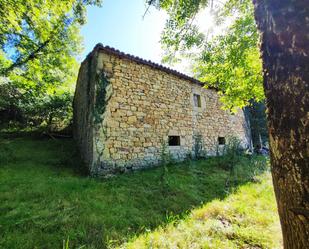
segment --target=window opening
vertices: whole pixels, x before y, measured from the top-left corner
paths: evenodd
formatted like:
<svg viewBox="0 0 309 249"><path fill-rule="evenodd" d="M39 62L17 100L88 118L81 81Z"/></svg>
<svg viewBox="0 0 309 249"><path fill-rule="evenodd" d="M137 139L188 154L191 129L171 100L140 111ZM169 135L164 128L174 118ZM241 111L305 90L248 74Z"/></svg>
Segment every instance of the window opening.
<svg viewBox="0 0 309 249"><path fill-rule="evenodd" d="M197 94L194 94L193 96L194 102L194 106L197 107L201 107L201 96Z"/></svg>
<svg viewBox="0 0 309 249"><path fill-rule="evenodd" d="M225 137L218 137L218 144L221 145L225 145L226 141L225 142Z"/></svg>
<svg viewBox="0 0 309 249"><path fill-rule="evenodd" d="M168 142L169 146L180 146L180 136L169 136L168 138Z"/></svg>

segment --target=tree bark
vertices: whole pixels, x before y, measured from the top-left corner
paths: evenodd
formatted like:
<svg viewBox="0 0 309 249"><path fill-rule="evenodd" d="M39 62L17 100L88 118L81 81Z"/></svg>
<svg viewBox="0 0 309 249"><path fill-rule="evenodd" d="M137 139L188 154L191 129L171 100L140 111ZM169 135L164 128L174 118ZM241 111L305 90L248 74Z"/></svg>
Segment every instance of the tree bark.
<svg viewBox="0 0 309 249"><path fill-rule="evenodd" d="M264 84L268 113L268 126L270 141L272 173L274 187L282 229L284 248L289 249L300 249L309 248L309 127L309 58L309 0L253 0L255 11L255 19L261 34L261 49L263 62Z"/></svg>

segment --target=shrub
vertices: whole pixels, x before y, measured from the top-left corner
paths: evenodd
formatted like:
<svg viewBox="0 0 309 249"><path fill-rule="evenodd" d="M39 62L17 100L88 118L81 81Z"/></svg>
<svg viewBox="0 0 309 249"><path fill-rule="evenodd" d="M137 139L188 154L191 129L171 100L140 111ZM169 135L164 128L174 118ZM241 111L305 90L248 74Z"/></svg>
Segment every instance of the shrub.
<svg viewBox="0 0 309 249"><path fill-rule="evenodd" d="M221 168L229 171L229 176L226 182L226 187L227 191L229 191L239 184L239 181L256 181L259 179L256 177L269 168L268 165L268 158L263 156L255 155L249 155L245 154L245 151L241 144L241 141L237 138L231 137L227 139L227 144L220 150L218 146L217 150L216 165ZM242 179L239 178L238 175L242 175Z"/></svg>
<svg viewBox="0 0 309 249"><path fill-rule="evenodd" d="M39 99L37 103L27 110L28 112L26 113L28 120L39 121L35 124L42 125L46 125L49 130L58 130L69 125L72 119L72 95L66 91L65 93L52 95L46 97L42 99Z"/></svg>
<svg viewBox="0 0 309 249"><path fill-rule="evenodd" d="M9 128L9 129L17 127L21 128L32 127L45 127L49 130L57 130L67 126L70 124L72 117L72 101L73 97L71 93L67 91L59 93L36 95L30 92L22 92L12 85L8 83L4 84L0 84L0 125L4 128Z"/></svg>
<svg viewBox="0 0 309 249"><path fill-rule="evenodd" d="M227 139L227 144L225 144L221 151L218 145L217 148L217 158L219 167L221 167L227 170L233 170L233 167L241 160L243 155L244 155L244 151L241 145L241 141L237 138L235 137L231 137Z"/></svg>
<svg viewBox="0 0 309 249"><path fill-rule="evenodd" d="M205 158L207 157L207 153L205 149L204 148L204 143L203 138L201 134L196 134L193 136L194 144L194 158L196 159L200 159Z"/></svg>

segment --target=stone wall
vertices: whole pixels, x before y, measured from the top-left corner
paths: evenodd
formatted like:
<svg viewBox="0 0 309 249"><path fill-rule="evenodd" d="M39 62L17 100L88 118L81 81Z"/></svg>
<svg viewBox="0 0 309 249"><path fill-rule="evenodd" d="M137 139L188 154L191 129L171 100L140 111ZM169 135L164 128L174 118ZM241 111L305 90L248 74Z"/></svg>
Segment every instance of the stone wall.
<svg viewBox="0 0 309 249"><path fill-rule="evenodd" d="M80 151L81 157L90 172L93 164L93 127L92 123L93 117L93 105L94 91L93 76L95 73L94 69L96 68L94 57L88 56L86 60L81 64L79 71L73 103L73 131L76 142Z"/></svg>
<svg viewBox="0 0 309 249"><path fill-rule="evenodd" d="M244 146L249 144L245 119L241 109L235 116L221 109L218 95L215 90L206 89L191 81L163 71L102 50L97 49L93 51L90 57L96 61L93 71L95 75L90 82L96 90L92 98L95 113L95 107L98 103L98 94L104 90L104 112L99 113L100 117L97 123L94 117L88 121L92 127L93 137L92 141L93 159L91 163L91 170L93 174L106 174L110 172L141 168L160 164L162 157L162 152L168 153L176 160L182 160L197 153L197 145L202 144L203 151L210 155L214 155L218 147L218 137L226 137L235 136L242 140ZM180 146L168 146L169 136L180 136ZM201 107L194 106L193 94L199 94ZM75 109L83 108L85 111L85 105L76 102ZM87 81L81 72L78 81ZM100 85L100 76L109 84ZM80 111L78 115L84 115L84 111ZM84 91L78 89L76 93ZM80 83L77 87L82 88Z"/></svg>

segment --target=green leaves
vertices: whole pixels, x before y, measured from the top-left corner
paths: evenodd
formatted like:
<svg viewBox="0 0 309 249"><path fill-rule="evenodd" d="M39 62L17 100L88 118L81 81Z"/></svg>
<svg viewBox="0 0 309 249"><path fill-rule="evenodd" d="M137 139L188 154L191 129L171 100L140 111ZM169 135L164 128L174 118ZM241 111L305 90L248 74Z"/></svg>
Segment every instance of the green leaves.
<svg viewBox="0 0 309 249"><path fill-rule="evenodd" d="M7 58L12 63L7 67L1 66L0 74L7 76L17 68L23 69L23 71L27 71L27 65L29 61L36 60L42 60L43 57L52 53L55 58L61 52L58 62L62 56L68 56L73 57L79 53L81 49L79 30L80 25L85 22L85 6L88 4L101 4L100 0L39 0L0 0L0 42L1 50L5 53ZM54 65L55 59L52 64Z"/></svg>
<svg viewBox="0 0 309 249"><path fill-rule="evenodd" d="M194 75L206 84L204 86L214 86L220 89L221 99L225 108L234 111L239 107L243 107L249 104L250 100L260 101L265 98L262 85L262 63L260 57L258 45L259 37L255 23L253 13L253 6L250 0L228 0L222 5L213 1L199 0L162 0L160 1L155 1L158 6L166 10L169 15L169 19L167 22L161 38L162 45L165 50L165 55L164 62L177 61L179 55L189 52L193 49L196 58L193 65ZM199 12L204 8L209 5L213 6L213 10L216 14L216 19L217 25L222 24L226 26L226 20L230 23L223 31L220 35L213 36L208 41L206 36L199 31L198 26L194 23L194 19Z"/></svg>
<svg viewBox="0 0 309 249"><path fill-rule="evenodd" d="M24 1L18 0L9 2L12 4L7 4L2 0L0 2L1 15L0 22L8 24L0 29L0 41L1 49L6 53L7 57L11 62L10 66L2 68L1 74L7 76L16 68L27 66L28 61L39 59L44 55L49 53L56 52L55 50L61 50L66 41L73 38L68 36L68 31L73 23L74 17L70 12L72 8L73 0L59 1L40 1L30 0ZM74 48L71 52L77 52Z"/></svg>
<svg viewBox="0 0 309 249"><path fill-rule="evenodd" d="M99 5L102 0L0 0L0 86L14 88L14 92L18 92L22 97L23 105L18 104L17 108L31 102L42 101L47 95L51 98L54 94L65 89L70 92L76 80L78 67L78 64L75 58L82 51L81 38L79 32L81 24L85 23L85 17L86 5L91 4ZM11 108L10 106L0 108ZM5 96L10 97L10 94Z"/></svg>
<svg viewBox="0 0 309 249"><path fill-rule="evenodd" d="M194 23L195 17L199 10L207 5L208 0L160 0L151 1L151 4L159 8L166 10L170 17L166 22L164 31L162 33L161 38L162 44L165 50L165 56L163 60L167 62L171 62L177 51L184 51L194 46L200 46L204 38L204 34L201 33L198 28Z"/></svg>
<svg viewBox="0 0 309 249"><path fill-rule="evenodd" d="M233 14L235 21L225 30L224 34L215 37L206 43L201 55L198 59L194 67L195 74L201 80L207 83L207 86L217 86L224 94L221 98L225 108L236 111L236 107L243 107L249 104L250 100L260 101L265 98L262 85L262 63L260 56L258 45L259 37L255 25L251 3L248 1L244 1L237 7L229 5L234 1L228 1L220 13L218 11L219 19ZM245 9L243 5L248 6Z"/></svg>

